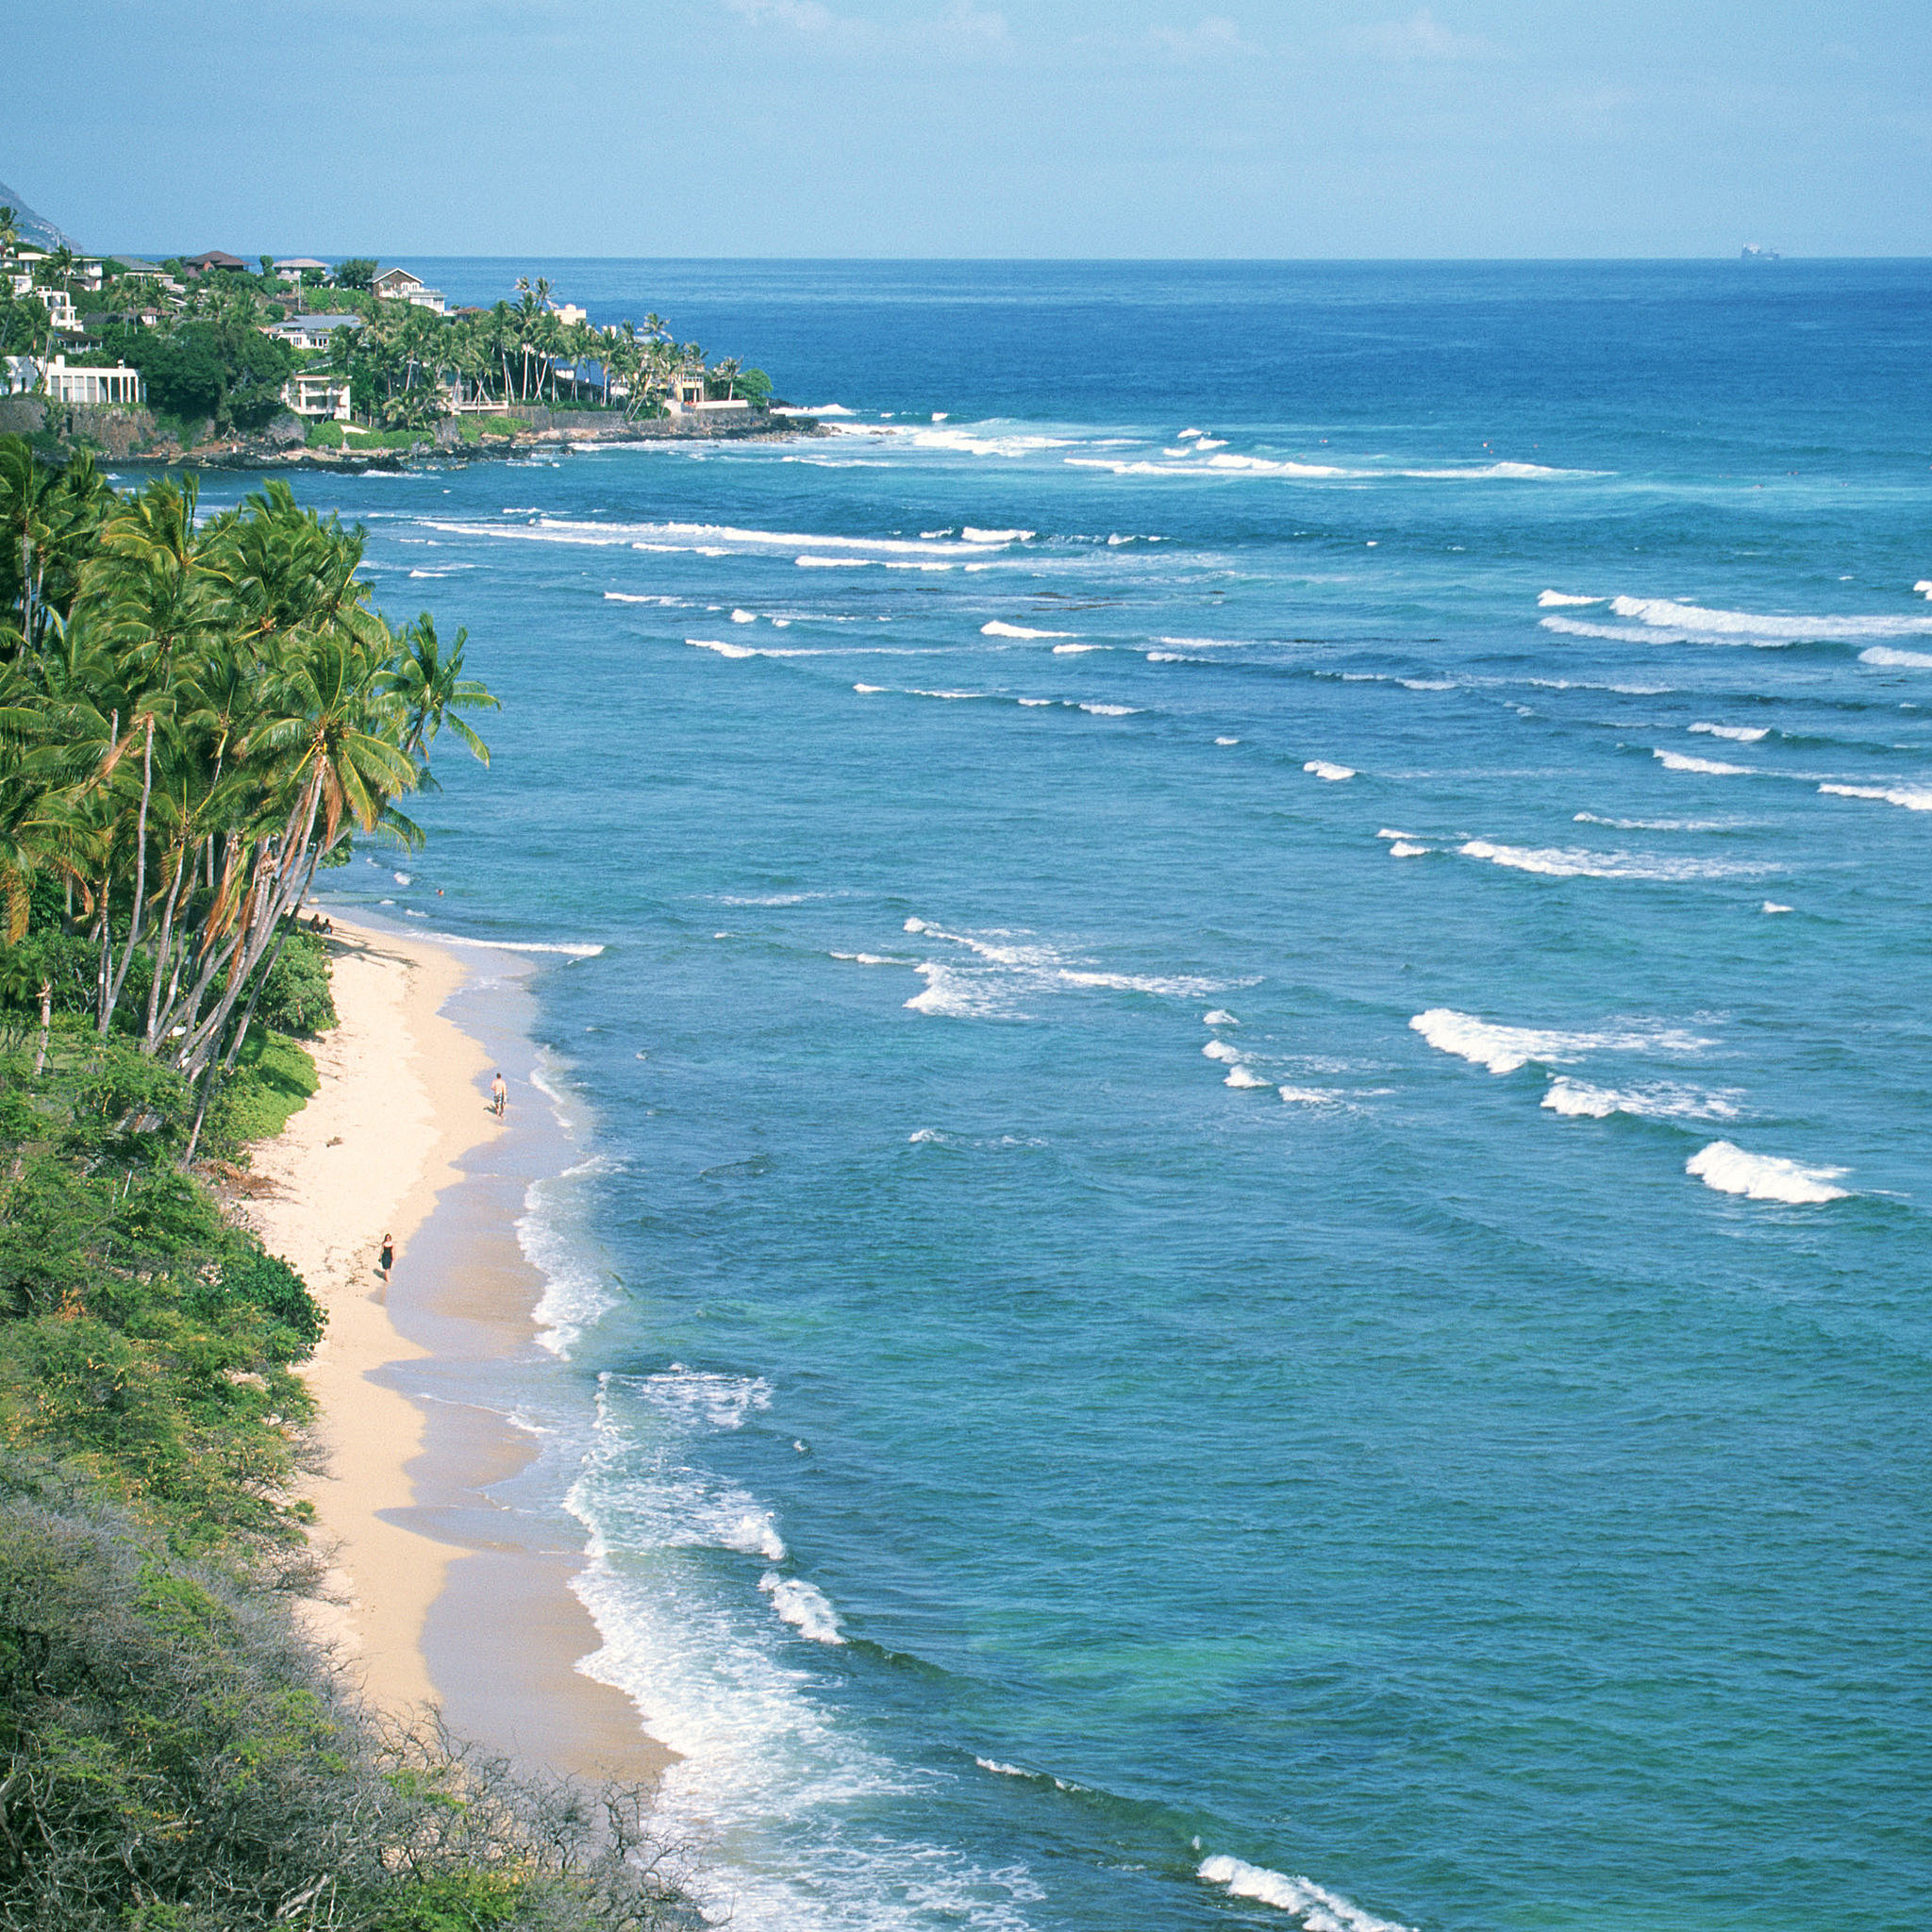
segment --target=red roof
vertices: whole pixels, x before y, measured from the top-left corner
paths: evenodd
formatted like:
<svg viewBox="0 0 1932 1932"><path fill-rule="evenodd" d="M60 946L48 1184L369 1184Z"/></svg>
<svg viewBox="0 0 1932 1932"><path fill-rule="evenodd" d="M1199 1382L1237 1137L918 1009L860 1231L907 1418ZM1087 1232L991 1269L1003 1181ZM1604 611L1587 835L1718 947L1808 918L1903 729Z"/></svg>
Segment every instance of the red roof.
<svg viewBox="0 0 1932 1932"><path fill-rule="evenodd" d="M219 250L212 250L195 257L186 258L185 266L196 270L219 269L225 270L245 270L247 265L242 258Z"/></svg>

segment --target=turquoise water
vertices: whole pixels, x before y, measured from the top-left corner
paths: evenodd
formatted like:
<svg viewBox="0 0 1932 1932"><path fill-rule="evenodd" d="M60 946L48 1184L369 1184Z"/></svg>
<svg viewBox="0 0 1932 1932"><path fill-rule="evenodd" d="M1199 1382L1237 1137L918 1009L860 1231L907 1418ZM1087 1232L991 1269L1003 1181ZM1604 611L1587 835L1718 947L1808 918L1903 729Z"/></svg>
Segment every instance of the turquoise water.
<svg viewBox="0 0 1932 1932"><path fill-rule="evenodd" d="M548 271L601 320L657 307L715 353L742 352L840 431L811 444L629 450L304 487L366 523L384 605L470 626L475 666L505 699L490 774L450 766L407 887L357 860L341 896L461 935L570 946L539 979L546 1068L584 1159L534 1194L525 1237L547 1272L558 1468L593 1538L598 1663L682 1753L665 1804L711 1835L719 1893L743 1927L1181 1928L1903 1928L1932 1918L1926 1832L1927 1028L1924 992L1932 829L1932 421L1923 370L1932 272L1922 264L1213 267L577 263ZM509 267L440 263L453 296L493 296Z"/></svg>

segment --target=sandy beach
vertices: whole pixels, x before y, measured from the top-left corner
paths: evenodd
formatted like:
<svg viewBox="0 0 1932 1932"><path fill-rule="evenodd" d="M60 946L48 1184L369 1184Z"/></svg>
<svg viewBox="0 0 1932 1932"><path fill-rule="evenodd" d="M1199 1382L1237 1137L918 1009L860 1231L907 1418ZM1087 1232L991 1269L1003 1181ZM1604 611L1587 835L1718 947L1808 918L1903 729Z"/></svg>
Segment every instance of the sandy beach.
<svg viewBox="0 0 1932 1932"><path fill-rule="evenodd" d="M310 1483L318 1543L331 1558L327 1598L306 1607L313 1626L350 1660L372 1702L395 1711L437 1705L459 1730L493 1747L585 1774L651 1777L666 1760L626 1698L575 1670L600 1640L568 1584L584 1558L575 1525L503 1503L491 1493L531 1463L533 1441L490 1402L490 1367L531 1353L532 1310L542 1283L517 1245L514 1221L531 1161L545 1158L543 1106L517 1106L499 1123L488 1106L492 1059L443 1009L472 978L472 967L451 948L337 923L332 984L341 1024L315 1043L320 1090L275 1141L256 1150L254 1173L270 1186L247 1210L271 1248L293 1264L327 1309L327 1331L306 1373L317 1400L327 1470ZM384 1234L393 1238L396 1264L386 1287L376 1265Z"/></svg>

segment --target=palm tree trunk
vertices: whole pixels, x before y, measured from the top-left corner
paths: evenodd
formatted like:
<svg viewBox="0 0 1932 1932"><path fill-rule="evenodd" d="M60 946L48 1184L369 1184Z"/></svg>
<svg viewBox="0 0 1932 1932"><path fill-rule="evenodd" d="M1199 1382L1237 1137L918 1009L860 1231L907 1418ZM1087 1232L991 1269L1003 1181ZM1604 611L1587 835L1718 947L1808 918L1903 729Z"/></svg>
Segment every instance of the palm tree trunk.
<svg viewBox="0 0 1932 1932"><path fill-rule="evenodd" d="M39 1079L43 1072L48 1045L51 1024L51 1004L53 989L51 977L42 978L40 990L40 1032L34 1067L34 1078Z"/></svg>
<svg viewBox="0 0 1932 1932"><path fill-rule="evenodd" d="M143 764L143 783L137 827L137 866L129 930L119 969L113 974L111 990L105 989L99 1028L101 1035L106 1037L138 940L143 904L146 859L145 829L151 791L154 716L151 711L146 722Z"/></svg>

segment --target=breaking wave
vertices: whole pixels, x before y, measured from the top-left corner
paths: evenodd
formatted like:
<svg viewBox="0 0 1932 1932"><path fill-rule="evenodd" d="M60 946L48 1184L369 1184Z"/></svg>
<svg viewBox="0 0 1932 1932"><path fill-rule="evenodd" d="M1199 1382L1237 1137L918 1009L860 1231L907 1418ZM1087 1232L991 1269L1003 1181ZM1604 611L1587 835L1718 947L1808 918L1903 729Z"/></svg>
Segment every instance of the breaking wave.
<svg viewBox="0 0 1932 1932"><path fill-rule="evenodd" d="M1302 1876L1291 1876L1224 1856L1206 1857L1196 1874L1205 1882L1221 1886L1233 1897L1252 1899L1288 1912L1299 1920L1305 1932L1412 1932L1409 1928L1364 1910L1341 1894Z"/></svg>
<svg viewBox="0 0 1932 1932"><path fill-rule="evenodd" d="M1716 1191L1753 1199L1796 1205L1817 1205L1847 1197L1849 1191L1831 1184L1848 1171L1840 1167L1806 1166L1785 1158L1750 1153L1722 1139L1707 1145L1688 1160L1685 1171Z"/></svg>
<svg viewBox="0 0 1932 1932"><path fill-rule="evenodd" d="M1531 1062L1558 1066L1600 1052L1641 1052L1689 1055L1709 1048L1715 1042L1674 1027L1612 1026L1598 1030L1539 1029L1507 1025L1446 1008L1432 1008L1413 1017L1408 1024L1434 1049L1464 1058L1498 1075L1510 1074Z"/></svg>

